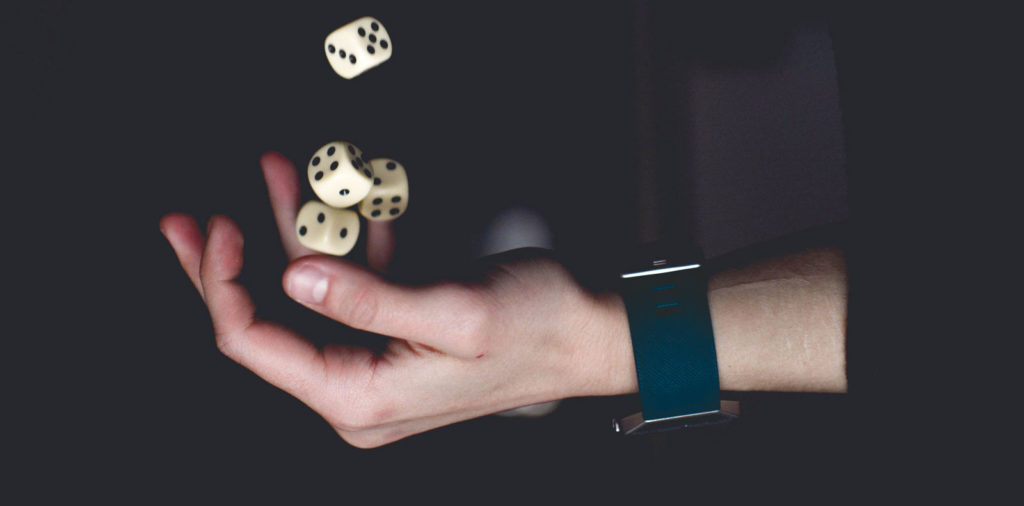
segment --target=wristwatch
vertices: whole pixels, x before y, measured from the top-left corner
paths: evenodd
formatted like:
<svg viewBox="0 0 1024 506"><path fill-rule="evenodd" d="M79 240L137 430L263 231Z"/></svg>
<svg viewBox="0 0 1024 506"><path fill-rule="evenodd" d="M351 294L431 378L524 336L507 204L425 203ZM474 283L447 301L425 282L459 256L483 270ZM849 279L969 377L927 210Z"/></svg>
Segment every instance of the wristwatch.
<svg viewBox="0 0 1024 506"><path fill-rule="evenodd" d="M620 291L626 306L640 392L641 412L615 420L612 427L619 433L630 435L729 422L738 416L738 403L720 400L718 370L713 331L707 297L707 279L700 250L692 245L653 243L640 248L635 258L627 262L620 276Z"/></svg>

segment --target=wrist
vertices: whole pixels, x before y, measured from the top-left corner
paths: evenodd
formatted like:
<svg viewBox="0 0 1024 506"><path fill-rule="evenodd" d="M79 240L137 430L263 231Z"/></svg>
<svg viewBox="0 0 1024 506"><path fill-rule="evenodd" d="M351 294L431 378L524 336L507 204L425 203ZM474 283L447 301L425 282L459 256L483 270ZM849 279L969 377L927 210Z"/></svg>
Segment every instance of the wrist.
<svg viewBox="0 0 1024 506"><path fill-rule="evenodd" d="M715 339L720 389L733 391L845 392L847 387L845 368L845 330L847 299L847 286L844 259L837 250L818 250L715 274L709 279L708 299ZM575 395L619 395L638 392L637 376L625 305L619 293L608 293L591 298L574 334L578 337L571 370L578 370Z"/></svg>
<svg viewBox="0 0 1024 506"><path fill-rule="evenodd" d="M580 371L578 382L578 395L591 396L604 396L629 394L638 392L637 377L626 309L621 296L616 293L608 293L589 298L587 311L581 313L578 348L580 352L575 357L576 369Z"/></svg>

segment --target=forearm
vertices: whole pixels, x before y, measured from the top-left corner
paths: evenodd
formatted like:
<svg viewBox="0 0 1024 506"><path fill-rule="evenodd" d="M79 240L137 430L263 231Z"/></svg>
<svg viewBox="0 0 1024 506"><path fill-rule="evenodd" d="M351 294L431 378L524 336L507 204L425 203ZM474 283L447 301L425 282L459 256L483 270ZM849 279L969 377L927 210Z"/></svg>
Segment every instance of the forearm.
<svg viewBox="0 0 1024 506"><path fill-rule="evenodd" d="M820 248L782 255L717 272L710 276L708 292L719 370L720 386L724 391L845 392L847 387L845 365L845 346L847 299L847 282L844 256L839 249ZM619 394L637 392L638 386L625 308L620 295L608 293L598 298L596 316L589 319L591 326L584 334L594 336L606 353L601 357L592 356L580 362L591 373L586 394L602 393Z"/></svg>
<svg viewBox="0 0 1024 506"><path fill-rule="evenodd" d="M845 392L847 387L845 366L845 347L847 300L847 281L844 257L838 249L816 249L771 259L741 268L721 271L709 279L709 301L718 357L720 382L722 390L755 391Z"/></svg>

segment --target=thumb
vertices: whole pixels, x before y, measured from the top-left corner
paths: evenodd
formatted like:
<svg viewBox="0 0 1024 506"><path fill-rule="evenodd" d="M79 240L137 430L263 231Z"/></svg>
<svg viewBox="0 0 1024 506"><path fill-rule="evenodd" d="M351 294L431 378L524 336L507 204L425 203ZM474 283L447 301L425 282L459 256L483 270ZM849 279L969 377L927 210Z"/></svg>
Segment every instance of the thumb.
<svg viewBox="0 0 1024 506"><path fill-rule="evenodd" d="M487 352L488 332L493 306L484 292L474 285L450 282L424 287L409 287L390 283L371 271L343 260L321 256L309 256L297 260L288 267L283 278L283 286L288 295L305 306L351 327L418 343L461 358L479 358Z"/></svg>

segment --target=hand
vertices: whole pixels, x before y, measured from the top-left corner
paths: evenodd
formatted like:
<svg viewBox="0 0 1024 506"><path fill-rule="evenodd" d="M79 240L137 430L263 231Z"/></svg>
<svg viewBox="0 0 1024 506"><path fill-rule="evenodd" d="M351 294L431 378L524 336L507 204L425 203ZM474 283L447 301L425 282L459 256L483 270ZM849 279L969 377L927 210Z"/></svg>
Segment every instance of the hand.
<svg viewBox="0 0 1024 506"><path fill-rule="evenodd" d="M365 448L378 446L440 426L512 408L571 396L610 395L634 392L637 388L625 310L618 295L597 296L584 291L560 264L550 259L536 258L494 264L482 283L444 282L425 287L409 287L392 284L373 271L338 258L318 255L298 244L293 228L299 205L299 178L293 165L281 155L269 152L260 159L284 249L292 262L283 275L283 286L288 295L307 307L354 328L394 337L380 355L363 348L333 345L320 349L281 325L256 319L254 304L245 288L235 281L242 268L243 235L231 219L219 215L211 218L205 238L193 218L177 213L163 217L160 227L210 311L218 348L229 357L316 410L348 443ZM389 222L368 222L367 253L371 267L384 272L395 245Z"/></svg>

